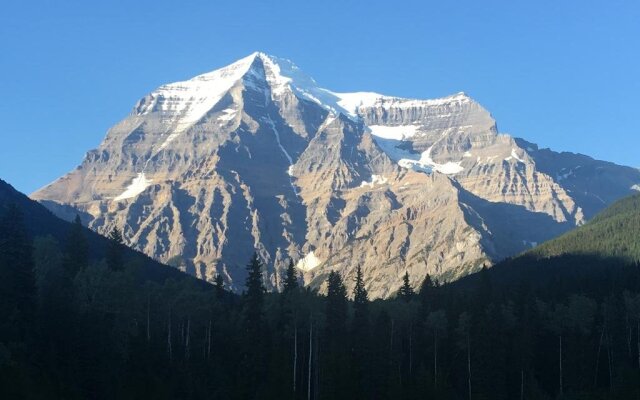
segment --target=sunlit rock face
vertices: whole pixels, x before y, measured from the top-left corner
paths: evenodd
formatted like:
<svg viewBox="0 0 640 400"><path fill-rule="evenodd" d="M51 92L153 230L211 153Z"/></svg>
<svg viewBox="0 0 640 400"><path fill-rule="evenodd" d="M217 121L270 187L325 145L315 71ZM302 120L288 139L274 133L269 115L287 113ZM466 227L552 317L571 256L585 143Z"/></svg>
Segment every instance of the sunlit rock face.
<svg viewBox="0 0 640 400"><path fill-rule="evenodd" d="M441 280L452 280L524 250L580 224L613 201L632 192L640 183L639 171L575 154L554 152L498 132L495 122L488 111L464 93L433 100L402 99L368 92L337 93L322 88L289 61L257 52L224 68L181 82L165 85L141 99L125 119L112 127L99 148L89 151L78 168L31 195L65 219L79 213L91 228L106 235L115 226L122 228L127 244L210 282L219 273L234 290L241 290L245 279L245 265L254 250L265 263L264 281L270 289L280 289L287 261L292 258L308 285L321 288L329 271L338 270L350 287L356 265L361 265L371 297L387 297L396 293L407 270L415 287L429 274Z"/></svg>

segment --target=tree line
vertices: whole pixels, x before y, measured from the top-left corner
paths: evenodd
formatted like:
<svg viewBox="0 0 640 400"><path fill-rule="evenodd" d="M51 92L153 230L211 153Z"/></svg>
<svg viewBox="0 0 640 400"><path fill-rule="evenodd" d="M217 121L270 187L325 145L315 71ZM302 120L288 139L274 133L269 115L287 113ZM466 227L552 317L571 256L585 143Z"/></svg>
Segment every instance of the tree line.
<svg viewBox="0 0 640 400"><path fill-rule="evenodd" d="M551 278L538 285L533 277L503 285L491 270L483 270L468 284L440 284L428 276L423 282L413 282L408 272L403 274L403 286L392 299L371 301L360 268L356 266L355 283L347 285L338 272L330 272L323 295L304 287L292 261L287 264L281 293L266 293L264 266L257 255L249 255L244 293L237 295L226 290L220 276L213 285L205 285L189 277L155 282L138 278L138 262L124 256L121 231L113 229L102 259L90 259L82 225L77 218L62 244L51 237L28 237L18 207L9 207L0 219L0 394L1 398L128 399L426 399L640 399L640 272L637 264L610 259L558 257L544 262L584 271L567 279Z"/></svg>

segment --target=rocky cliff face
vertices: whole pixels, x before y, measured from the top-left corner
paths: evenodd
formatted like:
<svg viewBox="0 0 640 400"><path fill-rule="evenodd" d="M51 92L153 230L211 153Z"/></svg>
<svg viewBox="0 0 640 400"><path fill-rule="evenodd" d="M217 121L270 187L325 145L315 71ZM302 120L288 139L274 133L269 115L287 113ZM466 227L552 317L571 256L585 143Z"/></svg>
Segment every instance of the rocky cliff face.
<svg viewBox="0 0 640 400"><path fill-rule="evenodd" d="M211 280L220 273L233 289L241 289L245 276L244 266L254 249L266 263L265 281L270 288L278 288L287 260L293 258L308 284L319 287L330 270L339 270L350 285L356 264L362 266L371 297L387 297L399 289L402 274L408 270L416 287L428 273L444 281L458 278L496 260L517 253L580 224L614 200L631 192L640 181L640 171L577 155L556 153L499 133L489 112L463 93L436 100L409 100L368 93L336 93L321 88L289 61L257 52L229 66L182 82L165 85L140 100L128 117L110 129L102 144L88 153L78 168L32 195L63 218L78 212L92 229L105 234L116 226L122 228L128 244L164 262L168 262L203 279Z"/></svg>

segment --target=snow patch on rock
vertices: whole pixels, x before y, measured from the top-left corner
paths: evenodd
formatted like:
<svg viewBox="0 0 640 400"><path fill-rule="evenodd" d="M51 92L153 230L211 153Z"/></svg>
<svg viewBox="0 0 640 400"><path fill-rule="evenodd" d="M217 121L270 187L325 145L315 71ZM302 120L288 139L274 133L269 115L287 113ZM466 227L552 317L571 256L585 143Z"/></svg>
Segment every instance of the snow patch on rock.
<svg viewBox="0 0 640 400"><path fill-rule="evenodd" d="M236 110L228 108L222 111L223 114L218 117L217 119L221 121L227 121L232 120L235 116L237 112Z"/></svg>
<svg viewBox="0 0 640 400"><path fill-rule="evenodd" d="M519 162L524 163L526 162L518 156L516 151L517 150L513 148L512 147L510 156L504 159L506 161L510 161L508 160L514 159Z"/></svg>
<svg viewBox="0 0 640 400"><path fill-rule="evenodd" d="M139 173L136 178L134 178L131 184L127 187L125 191L118 196L114 198L114 201L118 201L138 196L141 193L153 182L147 179L144 173Z"/></svg>
<svg viewBox="0 0 640 400"><path fill-rule="evenodd" d="M446 105L466 103L472 101L466 94L462 92L449 96L441 98L425 100L417 99L409 99L384 95L373 92L357 92L347 93L331 92L327 90L327 92L332 94L339 99L335 102L351 116L357 116L359 108L379 107L388 110L393 108L402 109L446 106Z"/></svg>
<svg viewBox="0 0 640 400"><path fill-rule="evenodd" d="M411 137L416 134L418 127L413 125L397 126L387 126L371 125L369 128L377 144L387 155L401 167L421 172L430 173L434 171L449 175L456 174L464 170L461 165L462 161L451 162L451 161L441 164L434 161L431 156L431 151L433 146L421 153L417 153L401 147L404 139Z"/></svg>
<svg viewBox="0 0 640 400"><path fill-rule="evenodd" d="M298 261L296 265L296 268L303 271L308 272L314 269L322 263L322 261L316 257L313 251L309 252L304 258Z"/></svg>
<svg viewBox="0 0 640 400"><path fill-rule="evenodd" d="M373 187L377 184L384 184L388 182L387 178L380 175L376 175L374 173L371 177L371 181L370 182L364 181L361 183L360 187L366 187L364 186Z"/></svg>
<svg viewBox="0 0 640 400"><path fill-rule="evenodd" d="M414 125L386 126L382 125L370 125L369 128L374 136L384 139L400 140L404 140L409 139L415 136L420 126Z"/></svg>

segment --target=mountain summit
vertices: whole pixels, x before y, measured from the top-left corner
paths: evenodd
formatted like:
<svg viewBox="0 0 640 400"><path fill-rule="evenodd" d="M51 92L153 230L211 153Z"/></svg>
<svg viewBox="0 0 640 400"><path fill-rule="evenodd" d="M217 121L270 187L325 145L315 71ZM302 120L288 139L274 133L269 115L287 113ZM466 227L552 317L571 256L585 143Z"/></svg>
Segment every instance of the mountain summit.
<svg viewBox="0 0 640 400"><path fill-rule="evenodd" d="M339 270L348 282L359 264L372 297L389 297L400 287L405 270L416 286L428 274L442 280L451 280L529 248L585 222L598 211L640 185L640 171L570 153L557 153L500 133L490 113L464 93L433 100L405 99L368 92L342 93L323 89L290 61L258 52L227 66L185 81L164 85L141 99L130 115L110 129L99 148L89 151L79 167L31 195L61 217L79 214L91 228L103 234L120 226L129 245L208 281L220 273L232 288L241 289L245 276L244 265L254 250L266 264L265 281L270 288L280 288L287 259L294 259L307 284L319 287L330 270Z"/></svg>

